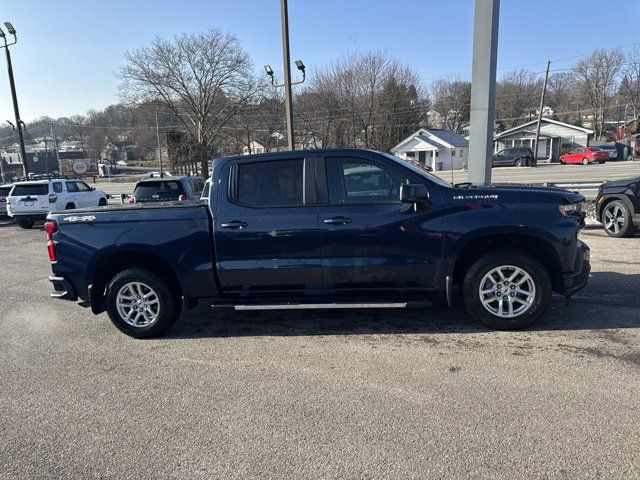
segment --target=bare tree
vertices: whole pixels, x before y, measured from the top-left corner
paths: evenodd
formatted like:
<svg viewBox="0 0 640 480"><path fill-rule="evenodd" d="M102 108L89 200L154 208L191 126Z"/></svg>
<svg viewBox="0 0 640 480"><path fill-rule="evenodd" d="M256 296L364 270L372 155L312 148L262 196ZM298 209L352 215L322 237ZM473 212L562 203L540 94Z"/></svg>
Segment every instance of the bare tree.
<svg viewBox="0 0 640 480"><path fill-rule="evenodd" d="M122 98L136 103L149 102L159 102L175 114L185 133L193 145L196 157L201 164L202 174L208 176L208 161L214 152L216 142L221 135L222 130L247 101L254 96L257 89L250 59L235 35L212 29L202 34L183 34L171 40L156 38L149 47L128 51L125 55L125 64L120 70Z"/></svg>
<svg viewBox="0 0 640 480"><path fill-rule="evenodd" d="M397 143L413 129L417 129L424 114L424 100L419 78L410 68L401 65L384 53L372 52L346 57L325 68L315 72L309 86L299 95L296 101L299 123L312 145L320 143L324 146L349 146L387 150Z"/></svg>
<svg viewBox="0 0 640 480"><path fill-rule="evenodd" d="M622 72L622 77L619 94L622 102L631 106L632 106L634 112L638 110L640 106L640 49L636 49L630 52L629 52L626 58L626 66Z"/></svg>
<svg viewBox="0 0 640 480"><path fill-rule="evenodd" d="M535 118L536 108L539 108L539 101L542 88L542 81L537 75L527 70L515 70L504 75L497 84L495 105L496 109L496 118L504 124L507 129L515 126L530 118Z"/></svg>
<svg viewBox="0 0 640 480"><path fill-rule="evenodd" d="M598 138L602 136L602 128L613 97L617 89L618 79L624 60L624 55L618 48L611 50L597 50L576 64L573 69L580 92L587 99L593 120L593 128Z"/></svg>
<svg viewBox="0 0 640 480"><path fill-rule="evenodd" d="M440 79L432 83L431 88L431 107L433 111L437 112L444 128L453 131L459 132L464 123L468 122L470 118L471 86L471 82L465 80L454 78L447 78L445 79Z"/></svg>

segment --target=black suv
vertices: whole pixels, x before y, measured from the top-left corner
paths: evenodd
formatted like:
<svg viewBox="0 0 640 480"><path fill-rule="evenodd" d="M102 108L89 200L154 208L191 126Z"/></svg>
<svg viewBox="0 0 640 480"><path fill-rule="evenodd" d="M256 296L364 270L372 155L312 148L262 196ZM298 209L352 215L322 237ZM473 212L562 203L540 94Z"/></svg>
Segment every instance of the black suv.
<svg viewBox="0 0 640 480"><path fill-rule="evenodd" d="M492 156L492 162L493 166L514 166L518 167L525 166L530 166L534 167L537 166L532 150L527 147L514 147L510 148L506 148L498 152Z"/></svg>
<svg viewBox="0 0 640 480"><path fill-rule="evenodd" d="M199 201L205 182L203 178L198 176L171 176L167 175L159 176L155 176L152 174L149 178L143 179L136 184L133 194L130 197L130 203L160 202L175 201Z"/></svg>
<svg viewBox="0 0 640 480"><path fill-rule="evenodd" d="M614 237L628 237L633 236L640 225L640 177L611 181L605 181L599 188L598 195L596 201L596 213L598 220L602 223L605 230L608 235Z"/></svg>

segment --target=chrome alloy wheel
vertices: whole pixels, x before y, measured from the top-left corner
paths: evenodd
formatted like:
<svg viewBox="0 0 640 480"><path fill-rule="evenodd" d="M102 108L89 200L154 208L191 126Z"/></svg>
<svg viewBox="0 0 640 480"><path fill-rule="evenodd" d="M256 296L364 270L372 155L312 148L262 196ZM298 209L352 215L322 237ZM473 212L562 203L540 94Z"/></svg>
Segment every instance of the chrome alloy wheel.
<svg viewBox="0 0 640 480"><path fill-rule="evenodd" d="M619 234L621 230L624 226L626 219L624 210L617 203L613 203L606 207L604 214L604 225L606 229L610 232L615 234Z"/></svg>
<svg viewBox="0 0 640 480"><path fill-rule="evenodd" d="M134 327L147 327L153 324L157 321L160 311L160 302L157 294L152 288L145 284L140 282L130 282L121 287L117 295L116 302L118 313L124 322Z"/></svg>
<svg viewBox="0 0 640 480"><path fill-rule="evenodd" d="M479 297L484 308L492 314L502 318L514 318L521 315L530 309L536 297L536 287L532 277L524 269L510 265L503 265L490 270L481 280L479 288Z"/></svg>

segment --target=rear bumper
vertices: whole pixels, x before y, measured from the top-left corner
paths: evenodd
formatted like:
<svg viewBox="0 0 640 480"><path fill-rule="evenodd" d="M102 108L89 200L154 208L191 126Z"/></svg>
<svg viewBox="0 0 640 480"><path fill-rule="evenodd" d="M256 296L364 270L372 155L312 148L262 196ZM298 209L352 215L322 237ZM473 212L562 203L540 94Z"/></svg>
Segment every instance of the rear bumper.
<svg viewBox="0 0 640 480"><path fill-rule="evenodd" d="M51 297L65 300L76 301L78 297L74 287L68 280L63 277L53 276L49 276L49 281L52 283L54 291L50 295Z"/></svg>
<svg viewBox="0 0 640 480"><path fill-rule="evenodd" d="M572 272L564 274L564 281L565 295L570 296L583 288L587 285L591 269L590 260L590 250L588 246L580 241L578 241L576 259L575 264L576 270Z"/></svg>

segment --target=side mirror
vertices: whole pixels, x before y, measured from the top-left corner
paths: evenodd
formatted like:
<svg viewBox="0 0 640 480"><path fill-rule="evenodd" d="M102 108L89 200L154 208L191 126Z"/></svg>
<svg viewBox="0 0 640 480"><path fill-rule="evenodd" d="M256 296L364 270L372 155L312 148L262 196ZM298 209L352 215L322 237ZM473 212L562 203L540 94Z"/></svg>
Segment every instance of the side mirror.
<svg viewBox="0 0 640 480"><path fill-rule="evenodd" d="M90 187L91 192L92 191L95 191L97 189L94 187Z"/></svg>
<svg viewBox="0 0 640 480"><path fill-rule="evenodd" d="M400 193L399 198L401 202L406 203L423 204L428 202L429 195L426 186L419 184L412 184L406 185L404 184L400 186Z"/></svg>

